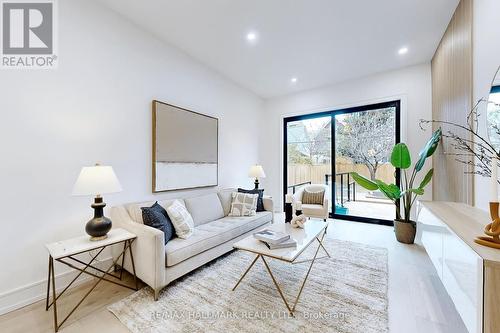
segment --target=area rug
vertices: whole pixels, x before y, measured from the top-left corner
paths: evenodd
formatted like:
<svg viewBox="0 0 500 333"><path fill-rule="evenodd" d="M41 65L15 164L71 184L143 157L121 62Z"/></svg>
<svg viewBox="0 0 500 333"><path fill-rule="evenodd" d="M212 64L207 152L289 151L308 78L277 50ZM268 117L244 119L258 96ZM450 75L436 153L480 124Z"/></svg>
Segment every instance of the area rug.
<svg viewBox="0 0 500 333"><path fill-rule="evenodd" d="M162 290L159 300L155 302L151 288L144 288L107 308L133 333L192 332L347 332L388 332L388 278L387 249L344 241L326 239L324 243L332 258L316 260L296 308L295 317L290 316L260 258L235 291L231 290L254 257L251 253L240 251L232 252L180 279ZM291 264L269 259L268 262L287 299L293 303L310 263ZM317 246L312 245L300 258L310 258Z"/></svg>

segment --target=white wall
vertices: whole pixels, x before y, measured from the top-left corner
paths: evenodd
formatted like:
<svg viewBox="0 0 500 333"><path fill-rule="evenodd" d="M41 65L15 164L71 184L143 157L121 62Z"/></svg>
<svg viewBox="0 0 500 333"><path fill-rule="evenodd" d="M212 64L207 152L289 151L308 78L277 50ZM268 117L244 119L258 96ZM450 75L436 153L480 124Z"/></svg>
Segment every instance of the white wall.
<svg viewBox="0 0 500 333"><path fill-rule="evenodd" d="M473 15L473 96L475 101L488 96L494 76L500 64L500 1L496 0L474 0ZM478 176L475 176L475 205L480 208L487 210L490 199L489 183L491 179ZM480 122L482 130L482 134L486 136L486 119L483 117ZM485 104L479 112L485 115Z"/></svg>
<svg viewBox="0 0 500 333"><path fill-rule="evenodd" d="M264 120L261 125L260 154L260 160L265 169L267 177L261 182L267 193L275 196L275 204L280 211L282 205L283 187L282 161L283 149L283 118L287 116L332 110L347 107L399 99L401 100L402 132L402 140L409 145L412 155L416 156L432 132L423 132L418 126L419 119L431 119L431 78L430 63L415 66L362 78L331 86L316 89L266 101L264 105ZM432 162L426 161L426 169L430 168ZM423 198L430 199L430 191Z"/></svg>
<svg viewBox="0 0 500 333"><path fill-rule="evenodd" d="M151 100L156 99L219 117L219 187L240 186L252 186L252 180L247 177L248 167L258 161L257 130L262 101L179 51L157 40L105 7L86 0L59 0L59 68L55 70L0 71L0 142L1 170L0 175L2 219L0 266L0 312L43 295L47 270L47 254L43 244L83 234L85 222L91 217L91 198L70 197L71 190L80 168L98 161L113 166L124 188L122 193L105 196L105 201L110 205L127 202L191 195L213 191L213 188L156 195L151 194Z"/></svg>

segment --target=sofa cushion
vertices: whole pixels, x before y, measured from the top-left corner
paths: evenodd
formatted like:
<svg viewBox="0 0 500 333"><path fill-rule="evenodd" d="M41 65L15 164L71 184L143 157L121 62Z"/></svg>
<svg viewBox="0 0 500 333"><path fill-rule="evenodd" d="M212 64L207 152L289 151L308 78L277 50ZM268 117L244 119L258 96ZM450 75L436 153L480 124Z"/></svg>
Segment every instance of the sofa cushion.
<svg viewBox="0 0 500 333"><path fill-rule="evenodd" d="M169 216L175 229L175 232L178 237L183 239L187 239L193 235L194 229L194 223L191 215L188 211L187 208L178 201L175 201L166 209Z"/></svg>
<svg viewBox="0 0 500 333"><path fill-rule="evenodd" d="M317 204L322 205L323 203L325 193L324 189L322 190L313 192L306 189L304 189L302 196L302 203L305 204Z"/></svg>
<svg viewBox="0 0 500 333"><path fill-rule="evenodd" d="M323 205L315 204L302 204L302 210L303 214L308 215L316 215L321 214L324 210L324 209Z"/></svg>
<svg viewBox="0 0 500 333"><path fill-rule="evenodd" d="M230 212L232 199L232 193L237 191L235 190L237 189L225 189L223 190L218 192L218 196L221 202L222 208L223 206L224 216L228 216Z"/></svg>
<svg viewBox="0 0 500 333"><path fill-rule="evenodd" d="M143 224L144 224L144 222L142 216L142 212L141 208L144 207L148 207L152 206L155 202L156 201L148 201L150 202L135 203L129 204L125 206L129 214L133 221ZM165 209L167 209L176 199L168 199L169 200L160 200L156 202ZM178 200L181 204L185 206L185 202L181 199L177 199Z"/></svg>
<svg viewBox="0 0 500 333"><path fill-rule="evenodd" d="M220 199L216 193L211 193L211 194L185 199L186 208L187 208L193 218L195 227L224 217L224 211L222 207Z"/></svg>
<svg viewBox="0 0 500 333"><path fill-rule="evenodd" d="M162 206L155 202L155 204L150 207L141 207L144 224L160 230L164 233L164 240L165 244L171 239L175 236L175 230L173 225L166 211Z"/></svg>
<svg viewBox="0 0 500 333"><path fill-rule="evenodd" d="M258 194L250 194L237 192L233 192L232 195L231 212L230 210L229 216L253 216L256 214L256 210L258 198Z"/></svg>
<svg viewBox="0 0 500 333"><path fill-rule="evenodd" d="M271 221L272 219L272 212L258 212L255 216L247 217L226 217L196 227L194 233L190 238L185 240L177 238L174 238L165 245L166 259L166 266L172 266L200 253L237 237L258 227Z"/></svg>
<svg viewBox="0 0 500 333"><path fill-rule="evenodd" d="M263 197L264 189L257 189L247 190L240 188L238 188L238 192L243 193L258 194L257 206L256 211L258 212L265 211L263 203Z"/></svg>

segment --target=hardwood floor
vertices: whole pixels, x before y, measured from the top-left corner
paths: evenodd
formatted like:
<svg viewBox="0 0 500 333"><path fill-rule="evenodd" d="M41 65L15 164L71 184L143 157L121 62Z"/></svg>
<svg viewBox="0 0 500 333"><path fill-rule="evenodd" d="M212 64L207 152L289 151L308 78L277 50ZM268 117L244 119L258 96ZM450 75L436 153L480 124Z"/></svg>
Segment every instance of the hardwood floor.
<svg viewBox="0 0 500 333"><path fill-rule="evenodd" d="M327 233L329 238L340 239L386 247L389 252L389 317L390 332L398 333L402 332L409 333L419 332L430 333L462 333L467 331L438 277L424 249L416 245L404 245L396 242L392 227L334 220ZM116 333L129 331L105 307L134 292L103 281L59 331L66 333L71 332L88 333L97 332ZM10 313L0 316L0 332L53 332L53 318L52 311L45 311L45 302L41 301ZM58 303L61 318L85 292L85 284L68 292Z"/></svg>
<svg viewBox="0 0 500 333"><path fill-rule="evenodd" d="M388 292L389 302L389 324L391 332L420 333L466 333L467 330L439 278L426 252L420 245L405 245L397 242L392 227L336 220L329 230L329 237L369 244L388 248L389 258L389 288Z"/></svg>

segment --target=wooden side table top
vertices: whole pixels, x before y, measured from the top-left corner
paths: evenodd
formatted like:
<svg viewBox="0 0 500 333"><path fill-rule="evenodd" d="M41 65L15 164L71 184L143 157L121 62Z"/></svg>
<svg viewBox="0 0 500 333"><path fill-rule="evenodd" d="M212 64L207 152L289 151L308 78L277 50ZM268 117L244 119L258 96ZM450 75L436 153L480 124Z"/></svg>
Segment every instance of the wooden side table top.
<svg viewBox="0 0 500 333"><path fill-rule="evenodd" d="M86 235L51 243L45 245L49 253L54 259L57 259L85 252L122 242L126 240L135 239L136 235L127 231L127 230L120 228L112 228L107 235L108 237L104 239L96 241L91 241L90 236Z"/></svg>

